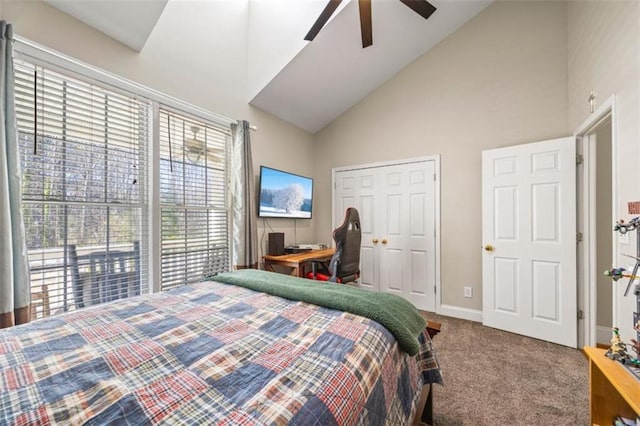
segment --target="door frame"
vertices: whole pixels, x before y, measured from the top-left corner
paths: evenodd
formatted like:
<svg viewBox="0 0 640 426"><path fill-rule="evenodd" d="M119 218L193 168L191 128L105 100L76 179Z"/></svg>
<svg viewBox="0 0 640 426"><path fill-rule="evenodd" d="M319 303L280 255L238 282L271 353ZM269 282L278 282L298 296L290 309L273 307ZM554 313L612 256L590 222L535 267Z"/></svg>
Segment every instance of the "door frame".
<svg viewBox="0 0 640 426"><path fill-rule="evenodd" d="M332 230L337 226L334 215L336 203L336 173L352 170L390 166L431 161L434 161L434 204L435 250L435 293L435 313L440 314L442 301L441 282L441 242L440 199L440 154L404 159L354 165L332 168L332 210Z"/></svg>
<svg viewBox="0 0 640 426"><path fill-rule="evenodd" d="M618 134L617 127L616 94L606 100L573 132L578 141L579 152L583 155L583 165L582 178L577 181L578 210L582 215L578 214L578 223L583 225L577 230L583 234L583 246L578 255L577 259L578 295L578 309L584 313L582 322L578 326L578 347L596 345L597 308L596 303L598 270L596 272L596 174L595 145L588 140L588 136L597 126L610 117L611 121L612 193L612 218L618 218L618 175L617 171L618 159ZM614 323L618 316L619 302L615 292L615 286L612 286L612 319ZM612 258L615 262L618 258L618 238L614 238L612 246Z"/></svg>

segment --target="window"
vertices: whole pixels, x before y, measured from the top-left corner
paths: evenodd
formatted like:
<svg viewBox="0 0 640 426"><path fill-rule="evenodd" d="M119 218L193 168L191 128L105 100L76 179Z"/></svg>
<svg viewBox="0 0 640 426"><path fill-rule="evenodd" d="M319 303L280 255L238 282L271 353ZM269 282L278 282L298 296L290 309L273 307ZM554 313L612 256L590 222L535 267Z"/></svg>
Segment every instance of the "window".
<svg viewBox="0 0 640 426"><path fill-rule="evenodd" d="M229 269L229 244L228 229L229 225L227 159L227 147L230 142L230 131L162 108L159 115L160 163L161 285L163 290L183 284L201 280L202 276L224 271Z"/></svg>
<svg viewBox="0 0 640 426"><path fill-rule="evenodd" d="M31 279L33 305L32 316L43 316L145 292L148 288L148 265L141 253L146 253L148 241L148 220L144 215L147 203L147 173L151 102L81 81L33 64L15 61L16 105L23 180L22 197Z"/></svg>
<svg viewBox="0 0 640 426"><path fill-rule="evenodd" d="M31 277L32 317L42 317L159 289L163 290L201 280L205 276L228 270L230 265L230 217L228 159L232 121L106 73L90 68L21 41L18 46L25 49L20 60L15 59L16 105L23 180L22 197Z"/></svg>

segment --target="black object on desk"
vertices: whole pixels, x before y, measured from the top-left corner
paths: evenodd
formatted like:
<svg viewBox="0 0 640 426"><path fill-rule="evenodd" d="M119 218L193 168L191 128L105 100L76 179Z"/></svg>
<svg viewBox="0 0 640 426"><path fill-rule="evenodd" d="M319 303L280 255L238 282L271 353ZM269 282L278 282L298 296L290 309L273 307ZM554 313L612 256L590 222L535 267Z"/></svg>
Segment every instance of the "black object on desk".
<svg viewBox="0 0 640 426"><path fill-rule="evenodd" d="M285 254L284 239L284 233L268 233L268 254L272 256L277 256Z"/></svg>

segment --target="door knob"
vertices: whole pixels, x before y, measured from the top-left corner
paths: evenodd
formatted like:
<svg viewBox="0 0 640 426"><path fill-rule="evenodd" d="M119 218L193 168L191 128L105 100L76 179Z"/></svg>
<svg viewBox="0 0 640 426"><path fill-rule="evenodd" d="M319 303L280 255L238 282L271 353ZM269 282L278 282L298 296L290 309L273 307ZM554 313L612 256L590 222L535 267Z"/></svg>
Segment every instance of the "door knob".
<svg viewBox="0 0 640 426"><path fill-rule="evenodd" d="M375 238L372 240L373 244L376 244L380 241L376 238Z"/></svg>
<svg viewBox="0 0 640 426"><path fill-rule="evenodd" d="M490 252L494 251L494 247L492 245L488 244L484 246L484 250Z"/></svg>
<svg viewBox="0 0 640 426"><path fill-rule="evenodd" d="M387 239L383 239L382 242L382 244L387 244L388 240L387 242Z"/></svg>

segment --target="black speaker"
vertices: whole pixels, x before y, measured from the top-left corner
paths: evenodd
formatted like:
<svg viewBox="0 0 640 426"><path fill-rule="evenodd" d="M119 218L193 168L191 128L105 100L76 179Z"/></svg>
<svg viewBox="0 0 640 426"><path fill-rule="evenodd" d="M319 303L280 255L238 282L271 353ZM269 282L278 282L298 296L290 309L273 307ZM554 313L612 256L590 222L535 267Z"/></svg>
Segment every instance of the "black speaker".
<svg viewBox="0 0 640 426"><path fill-rule="evenodd" d="M284 233L268 233L268 255L281 255L285 254L284 245Z"/></svg>

